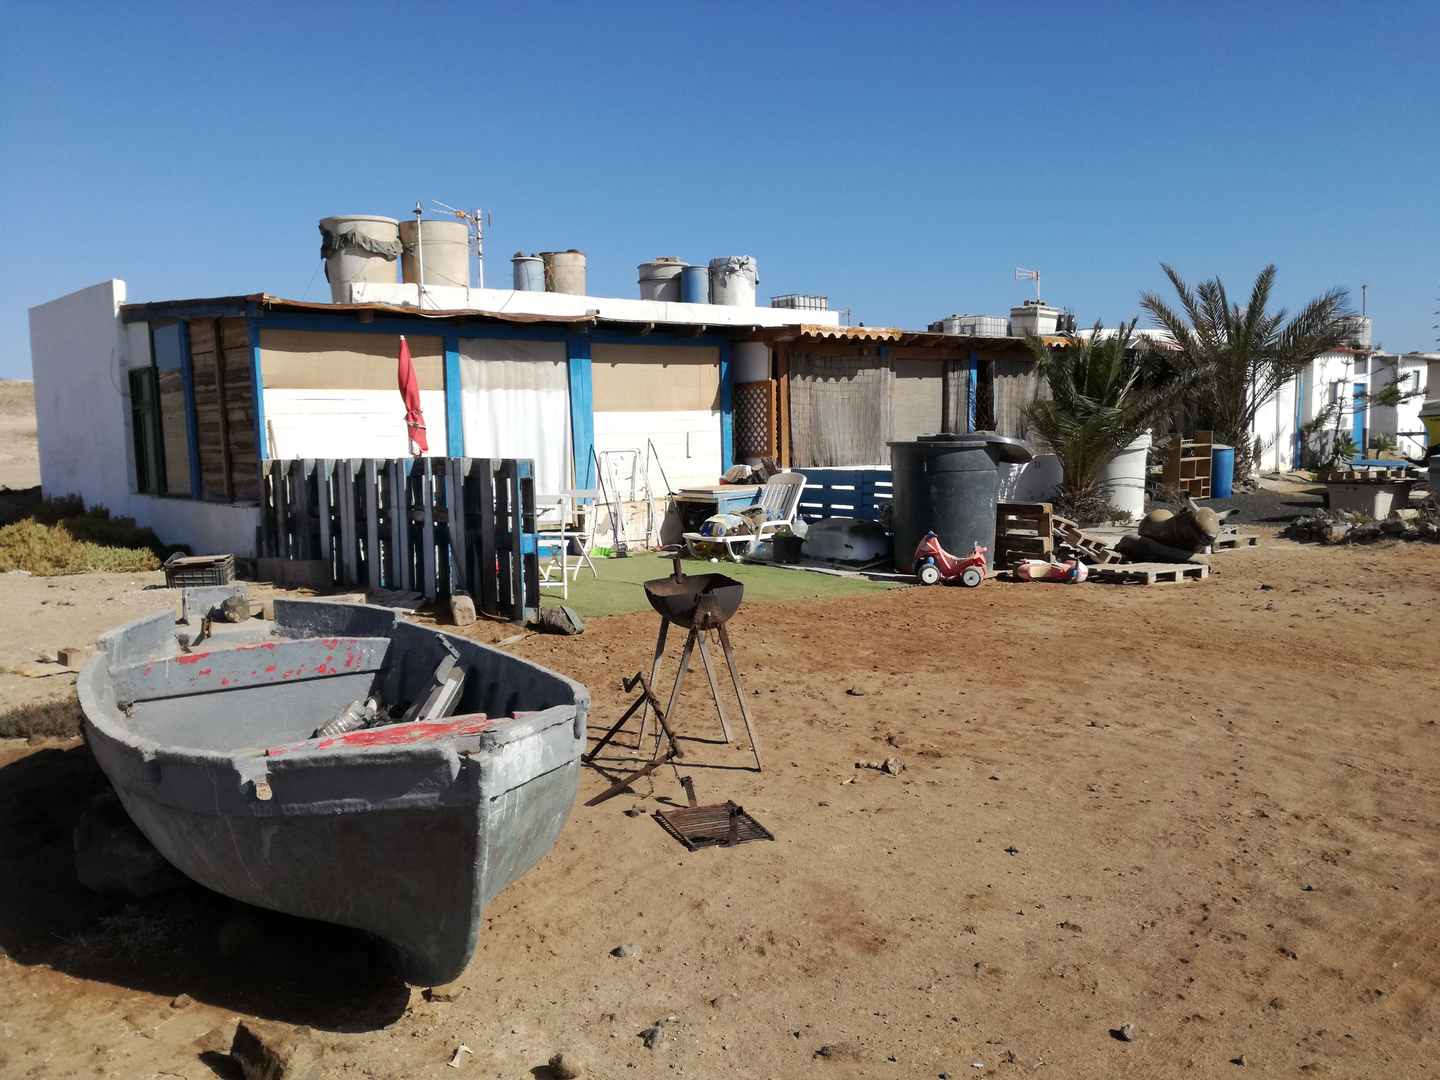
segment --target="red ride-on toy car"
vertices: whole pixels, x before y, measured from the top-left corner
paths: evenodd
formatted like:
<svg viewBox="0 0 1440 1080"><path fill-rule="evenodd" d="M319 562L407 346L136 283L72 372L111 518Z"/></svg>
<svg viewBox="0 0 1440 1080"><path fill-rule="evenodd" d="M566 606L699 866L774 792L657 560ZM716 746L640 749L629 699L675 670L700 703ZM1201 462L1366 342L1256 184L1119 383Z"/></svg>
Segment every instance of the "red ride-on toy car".
<svg viewBox="0 0 1440 1080"><path fill-rule="evenodd" d="M978 587L986 576L986 548L976 545L974 551L966 558L958 558L945 551L933 531L928 532L917 547L914 560L914 571L921 585L932 585L942 581L958 581L965 587Z"/></svg>

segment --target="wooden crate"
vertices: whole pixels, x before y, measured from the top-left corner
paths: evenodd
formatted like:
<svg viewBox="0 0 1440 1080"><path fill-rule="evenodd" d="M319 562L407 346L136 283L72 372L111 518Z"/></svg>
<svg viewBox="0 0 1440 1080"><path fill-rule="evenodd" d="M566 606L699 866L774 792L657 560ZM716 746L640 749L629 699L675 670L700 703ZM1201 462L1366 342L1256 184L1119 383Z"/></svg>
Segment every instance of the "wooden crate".
<svg viewBox="0 0 1440 1080"><path fill-rule="evenodd" d="M1148 585L1204 580L1210 571L1206 565L1195 564L1135 563L1093 567L1089 573L1090 580L1102 583Z"/></svg>
<svg viewBox="0 0 1440 1080"><path fill-rule="evenodd" d="M1212 552L1217 552L1248 547L1255 547L1259 545L1259 538L1255 536L1233 534L1235 535L1221 535L1211 546Z"/></svg>
<svg viewBox="0 0 1440 1080"><path fill-rule="evenodd" d="M996 541L990 564L992 570L1007 569L1027 558L1050 560L1053 553L1053 528L1051 503L1028 503L1002 502L997 505Z"/></svg>

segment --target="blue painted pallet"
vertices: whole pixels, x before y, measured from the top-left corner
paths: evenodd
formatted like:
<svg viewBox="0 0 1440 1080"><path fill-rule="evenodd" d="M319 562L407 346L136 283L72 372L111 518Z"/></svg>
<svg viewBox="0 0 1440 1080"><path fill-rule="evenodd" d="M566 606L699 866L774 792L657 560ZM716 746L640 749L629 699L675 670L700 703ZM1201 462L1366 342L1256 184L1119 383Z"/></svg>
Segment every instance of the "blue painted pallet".
<svg viewBox="0 0 1440 1080"><path fill-rule="evenodd" d="M874 520L880 518L880 507L892 499L892 471L888 468L813 468L802 470L806 478L806 486L800 502L799 513L807 521L841 517Z"/></svg>

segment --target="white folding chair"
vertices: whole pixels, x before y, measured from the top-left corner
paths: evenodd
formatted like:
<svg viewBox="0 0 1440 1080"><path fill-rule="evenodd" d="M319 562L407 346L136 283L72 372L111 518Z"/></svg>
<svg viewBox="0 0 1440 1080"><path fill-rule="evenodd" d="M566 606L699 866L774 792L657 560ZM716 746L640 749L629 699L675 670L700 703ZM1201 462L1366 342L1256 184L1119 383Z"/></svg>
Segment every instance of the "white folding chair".
<svg viewBox="0 0 1440 1080"><path fill-rule="evenodd" d="M537 530L537 554L541 561L539 587L559 587L563 599L568 599L569 571L569 549L572 534L567 532L566 526L570 519L571 496L563 492L559 494L537 494L535 498ZM552 579L552 573L558 568L558 579Z"/></svg>
<svg viewBox="0 0 1440 1080"><path fill-rule="evenodd" d="M711 537L697 532L682 534L691 553L696 553L696 544L723 544L731 561L740 561L735 549L743 547L743 555L751 555L766 535L794 525L806 479L801 472L784 472L771 475L763 489L757 505L765 510L767 519L749 533L724 535Z"/></svg>

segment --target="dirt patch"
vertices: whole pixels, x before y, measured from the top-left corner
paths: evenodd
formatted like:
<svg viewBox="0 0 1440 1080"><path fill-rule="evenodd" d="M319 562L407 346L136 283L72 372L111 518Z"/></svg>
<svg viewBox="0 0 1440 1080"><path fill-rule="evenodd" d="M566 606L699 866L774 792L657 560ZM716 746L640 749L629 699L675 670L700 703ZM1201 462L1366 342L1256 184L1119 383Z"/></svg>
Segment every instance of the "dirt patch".
<svg viewBox="0 0 1440 1080"><path fill-rule="evenodd" d="M460 1066L478 1076L528 1076L560 1048L577 1049L595 1076L957 1076L1004 1070L1041 1076L1232 1075L1237 1057L1262 1074L1409 1077L1436 1060L1440 939L1434 866L1440 861L1440 777L1434 656L1440 551L1428 544L1329 549L1274 541L1214 558L1221 575L1201 584L1148 587L987 583L978 589L908 589L812 602L742 607L731 628L768 766L757 776L742 741L725 746L698 662L677 716L701 802L736 800L776 835L776 841L686 853L648 814L686 800L670 768L599 808L576 807L551 855L489 905L479 946L454 1003L429 1002L392 982L343 932L253 911L265 938L252 968L219 960L211 936L238 908L202 890L185 890L133 910L171 919L171 943L152 956L106 951L92 970L63 944L136 939L136 915L87 895L65 877L75 810L103 783L78 745L0 750L0 879L21 884L0 892L0 1014L10 1029L5 1074L213 1076L195 1040L240 1014L317 1027L331 1049L330 1070L396 1078L439 1076L461 1042L475 1050ZM591 620L580 638L529 637L512 650L586 682L595 698L590 735L600 735L628 703L618 679L650 664L654 615ZM582 802L635 761L633 730L582 782ZM41 594L0 581L0 602L33 603ZM894 756L908 767L894 776L854 764ZM666 1036L652 1051L640 1039L659 1020ZM632 941L642 954L618 960L609 951ZM0 631L0 651L22 631Z"/></svg>
<svg viewBox="0 0 1440 1080"><path fill-rule="evenodd" d="M26 380L0 380L0 488L23 489L38 485L40 481L37 427L35 413L33 382Z"/></svg>

